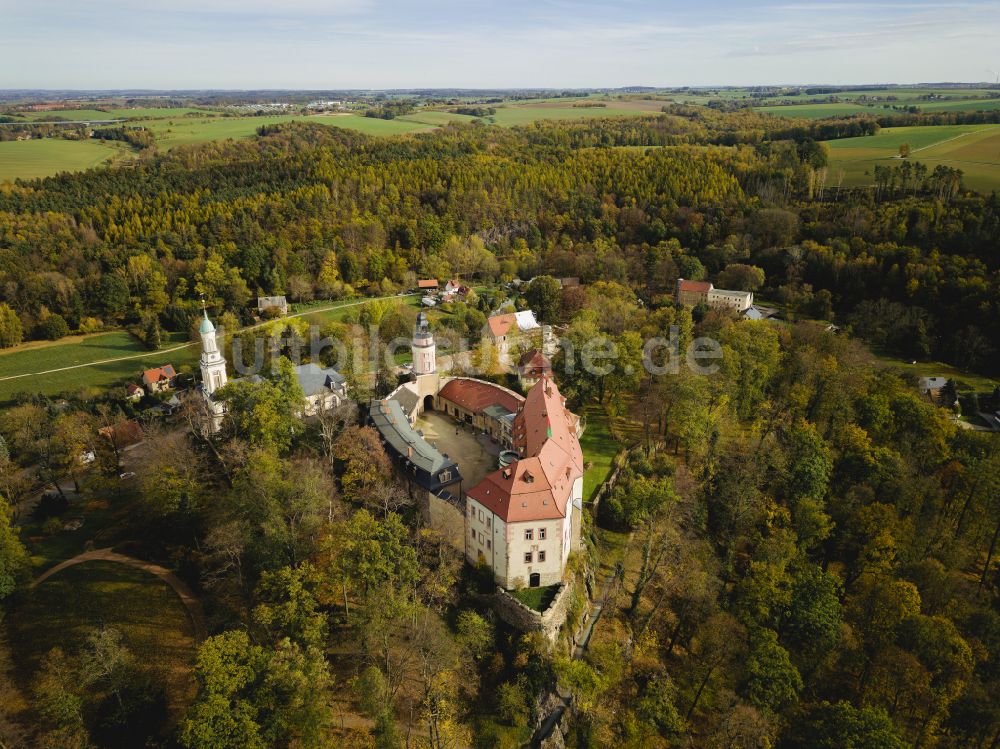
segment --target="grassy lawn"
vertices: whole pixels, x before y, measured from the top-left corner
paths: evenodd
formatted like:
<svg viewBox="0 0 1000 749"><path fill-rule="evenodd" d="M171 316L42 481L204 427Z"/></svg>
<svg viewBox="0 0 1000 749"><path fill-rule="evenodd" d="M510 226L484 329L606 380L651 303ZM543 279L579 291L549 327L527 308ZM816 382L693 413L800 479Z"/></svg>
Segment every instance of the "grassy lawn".
<svg viewBox="0 0 1000 749"><path fill-rule="evenodd" d="M537 611L541 612L545 611L555 596L557 591L558 585L552 585L543 587L527 588L511 591L511 595L527 606Z"/></svg>
<svg viewBox="0 0 1000 749"><path fill-rule="evenodd" d="M911 375L915 377L938 376L954 379L958 392L973 391L979 393L990 393L1000 384L1000 380L993 379L980 375L961 371L953 366L938 362L918 362L912 365L911 360L905 360L881 353L875 353L877 359L887 366Z"/></svg>
<svg viewBox="0 0 1000 749"><path fill-rule="evenodd" d="M177 369L195 366L199 355L198 344L187 341L185 334L167 334L162 350L188 344L185 348L167 353L149 351L136 339L124 330L85 336L75 336L62 341L30 344L0 353L0 403L10 400L18 392L28 392L52 395L78 392L87 388L104 388L136 378L143 369L170 363ZM125 356L136 356L136 358L55 372L36 377L2 378L117 358Z"/></svg>
<svg viewBox="0 0 1000 749"><path fill-rule="evenodd" d="M87 140L81 141L65 140L58 137L23 141L10 141L0 142L0 182L12 181L18 178L29 179L51 176L64 171L79 171L113 161L129 151L108 141Z"/></svg>
<svg viewBox="0 0 1000 749"><path fill-rule="evenodd" d="M195 686L190 676L190 668L195 652L194 632L188 614L172 590L158 579L144 572L110 562L91 561L66 569L35 588L19 593L5 621L17 680L22 690L26 690L38 668L40 660L51 648L59 646L69 653L78 652L90 631L109 625L121 631L124 641L140 663L165 689L171 714L175 720L193 695Z"/></svg>
<svg viewBox="0 0 1000 749"><path fill-rule="evenodd" d="M583 411L586 421L586 429L580 441L585 463L591 463L590 467L585 469L584 475L583 494L584 501L588 501L599 486L605 481L611 470L614 457L619 447L611 435L607 414L600 406L588 406Z"/></svg>

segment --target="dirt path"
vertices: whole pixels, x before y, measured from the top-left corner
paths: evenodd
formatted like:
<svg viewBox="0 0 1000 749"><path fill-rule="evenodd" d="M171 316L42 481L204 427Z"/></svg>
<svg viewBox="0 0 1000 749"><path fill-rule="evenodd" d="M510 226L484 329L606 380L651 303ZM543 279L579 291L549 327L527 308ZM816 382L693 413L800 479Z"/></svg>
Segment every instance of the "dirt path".
<svg viewBox="0 0 1000 749"><path fill-rule="evenodd" d="M16 374L0 377L0 382L27 377L40 376L64 371L134 359L145 358L153 355L166 354L201 344L197 340L165 349L154 351L150 351L103 360L73 365L36 372ZM329 311L361 305L369 302L390 299L403 299L416 294L408 294L406 295L394 295L383 297L365 298L357 301L309 310L289 315L278 319L296 318ZM273 319L243 328L235 332L241 333L271 324Z"/></svg>
<svg viewBox="0 0 1000 749"><path fill-rule="evenodd" d="M106 561L118 563L142 570L157 577L173 589L185 607L192 621L196 641L201 641L208 637L204 614L200 603L188 586L170 570L156 564L117 553L110 548L104 548L85 552L62 562L49 569L33 581L30 586L34 587L66 568L90 561Z"/></svg>

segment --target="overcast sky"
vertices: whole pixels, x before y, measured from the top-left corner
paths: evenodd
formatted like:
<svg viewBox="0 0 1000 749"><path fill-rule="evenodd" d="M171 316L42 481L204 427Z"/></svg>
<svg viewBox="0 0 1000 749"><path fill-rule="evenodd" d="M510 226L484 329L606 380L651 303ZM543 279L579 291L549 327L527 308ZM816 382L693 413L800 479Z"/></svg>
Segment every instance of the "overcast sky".
<svg viewBox="0 0 1000 749"><path fill-rule="evenodd" d="M992 81L1000 69L1000 2L915 2L896 0L845 3L798 0L751 5L740 0L631 0L600 2L586 0L117 0L0 0L0 88L268 88L552 87L649 86L731 84Z"/></svg>

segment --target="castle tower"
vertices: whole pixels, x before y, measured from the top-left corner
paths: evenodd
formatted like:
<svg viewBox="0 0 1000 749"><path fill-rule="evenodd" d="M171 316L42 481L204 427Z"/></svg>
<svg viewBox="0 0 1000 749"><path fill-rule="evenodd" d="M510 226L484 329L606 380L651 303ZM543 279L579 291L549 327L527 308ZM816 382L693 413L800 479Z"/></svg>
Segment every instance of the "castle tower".
<svg viewBox="0 0 1000 749"><path fill-rule="evenodd" d="M421 311L417 317L416 324L411 346L413 373L417 376L436 373L436 349L433 335L430 330L429 322L426 315Z"/></svg>
<svg viewBox="0 0 1000 749"><path fill-rule="evenodd" d="M441 385L436 360L436 348L434 339L427 316L422 311L418 314L411 344L412 364L412 372L417 394L420 400L418 412L422 413L433 408L434 399Z"/></svg>
<svg viewBox="0 0 1000 749"><path fill-rule="evenodd" d="M202 351L200 359L200 366L202 377L202 392L212 419L212 431L217 431L221 425L222 418L224 411L224 405L221 401L217 401L211 396L227 384L226 365L217 344L215 327L208 317L207 312L203 307L204 316L199 329L202 345Z"/></svg>

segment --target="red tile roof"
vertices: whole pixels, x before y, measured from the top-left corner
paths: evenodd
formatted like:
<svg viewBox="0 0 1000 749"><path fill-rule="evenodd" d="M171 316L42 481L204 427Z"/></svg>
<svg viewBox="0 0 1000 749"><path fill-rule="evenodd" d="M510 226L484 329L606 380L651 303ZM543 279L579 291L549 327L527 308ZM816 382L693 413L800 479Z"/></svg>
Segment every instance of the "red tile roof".
<svg viewBox="0 0 1000 749"><path fill-rule="evenodd" d="M706 293L712 290L713 286L710 282L686 280L680 280L678 283L678 291L682 291L698 293Z"/></svg>
<svg viewBox="0 0 1000 749"><path fill-rule="evenodd" d="M463 378L455 378L446 383L439 392L439 396L468 411L475 413L480 413L491 405L499 405L512 413L516 413L524 400L521 396L500 386L479 380Z"/></svg>
<svg viewBox="0 0 1000 749"><path fill-rule="evenodd" d="M514 421L514 445L523 457L508 468L493 472L465 493L507 522L515 522L565 517L575 481L583 477L583 457L576 431L577 417L565 408L565 402L551 378L543 377L530 390Z"/></svg>
<svg viewBox="0 0 1000 749"><path fill-rule="evenodd" d="M551 374L552 370L551 362L546 356L536 349L534 349L523 354L519 361L518 367L521 375L538 376L545 374Z"/></svg>
<svg viewBox="0 0 1000 749"><path fill-rule="evenodd" d="M142 374L142 379L144 383L149 384L158 382L164 380L170 380L177 375L174 369L169 363L161 367L145 370Z"/></svg>
<svg viewBox="0 0 1000 749"><path fill-rule="evenodd" d="M513 313L493 316L487 319L487 323L490 330L494 337L499 337L507 334L512 326L516 326L516 315Z"/></svg>
<svg viewBox="0 0 1000 749"><path fill-rule="evenodd" d="M514 463L508 468L496 471L488 475L479 483L465 493L507 522L554 519L565 517L565 498L561 503L556 500L539 458L525 458Z"/></svg>
<svg viewBox="0 0 1000 749"><path fill-rule="evenodd" d="M437 279L425 279L421 280L418 280L418 288L423 289L427 289L438 288L439 284Z"/></svg>

